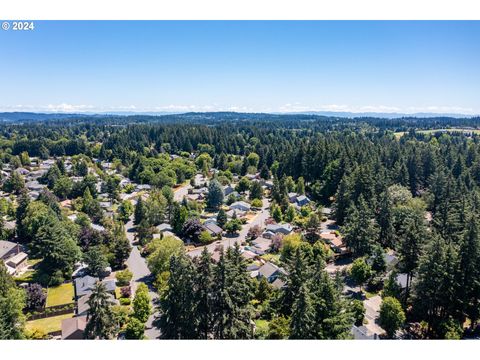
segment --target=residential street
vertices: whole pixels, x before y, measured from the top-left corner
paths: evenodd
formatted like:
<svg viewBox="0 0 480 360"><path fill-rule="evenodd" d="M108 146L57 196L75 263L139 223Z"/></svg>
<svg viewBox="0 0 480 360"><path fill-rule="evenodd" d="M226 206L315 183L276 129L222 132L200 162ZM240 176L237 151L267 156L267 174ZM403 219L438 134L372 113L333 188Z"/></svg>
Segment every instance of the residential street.
<svg viewBox="0 0 480 360"><path fill-rule="evenodd" d="M133 230L134 227L132 218L125 225L126 234L128 239L132 245L132 251L126 263L133 275L132 291L135 291L139 283L146 283L150 290L149 293L155 311L150 316L146 324L145 336L150 339L155 339L159 337L160 333L159 329L153 326L153 322L158 314L155 303L159 296L152 289L150 284L151 280L151 273L147 265L146 261L141 255L137 247L133 245L135 234Z"/></svg>

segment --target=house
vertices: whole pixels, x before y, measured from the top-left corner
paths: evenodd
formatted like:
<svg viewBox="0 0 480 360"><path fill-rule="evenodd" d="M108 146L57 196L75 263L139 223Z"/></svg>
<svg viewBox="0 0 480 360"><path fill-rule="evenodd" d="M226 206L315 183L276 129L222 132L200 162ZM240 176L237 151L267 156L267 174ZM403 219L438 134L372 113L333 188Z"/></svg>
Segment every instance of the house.
<svg viewBox="0 0 480 360"><path fill-rule="evenodd" d="M258 270L258 276L259 280L262 277L266 278L269 283L273 283L276 279L283 275L287 275L286 274L285 270L270 262L268 262L261 266Z"/></svg>
<svg viewBox="0 0 480 360"><path fill-rule="evenodd" d="M90 307L88 303L91 294L87 294L78 299L76 309L76 316L78 317L83 316L87 316L89 311ZM112 304L113 305L118 305L119 301L115 299L113 295L109 293L108 296L109 300Z"/></svg>
<svg viewBox="0 0 480 360"><path fill-rule="evenodd" d="M21 252L21 248L19 244L12 242L8 241L0 240L0 260L4 260L5 261L10 258L20 253Z"/></svg>
<svg viewBox="0 0 480 360"><path fill-rule="evenodd" d="M19 252L19 253L8 259L5 263L7 269L10 273L17 274L22 270L27 267L28 263L27 264L28 256L25 252Z"/></svg>
<svg viewBox="0 0 480 360"><path fill-rule="evenodd" d="M223 190L224 190L224 195L227 196L236 191L234 189L231 185L226 185L228 186L225 186Z"/></svg>
<svg viewBox="0 0 480 360"><path fill-rule="evenodd" d="M105 231L105 227L102 226L97 224L91 223L90 226L93 229L101 232Z"/></svg>
<svg viewBox="0 0 480 360"><path fill-rule="evenodd" d="M275 234L280 233L286 235L290 234L292 232L293 228L291 224L287 223L283 224L271 224L267 225L266 230L266 232L270 232Z"/></svg>
<svg viewBox="0 0 480 360"><path fill-rule="evenodd" d="M28 176L30 179L35 180L36 180L48 172L44 169L40 169L40 170L31 171Z"/></svg>
<svg viewBox="0 0 480 360"><path fill-rule="evenodd" d="M136 190L138 191L142 191L151 190L151 185L145 184L140 184L136 186Z"/></svg>
<svg viewBox="0 0 480 360"><path fill-rule="evenodd" d="M81 317L76 317L65 319L63 320L61 325L62 331L62 340L83 340L83 334L87 324L87 316L79 316Z"/></svg>
<svg viewBox="0 0 480 360"><path fill-rule="evenodd" d="M214 237L218 236L218 235L222 234L223 230L217 224L212 222L208 222L203 224L204 229L211 235Z"/></svg>
<svg viewBox="0 0 480 360"><path fill-rule="evenodd" d="M278 276L271 284L272 286L277 289L281 289L285 287L286 285L285 281L279 277Z"/></svg>
<svg viewBox="0 0 480 360"><path fill-rule="evenodd" d="M46 185L41 184L36 180L32 181L30 181L25 184L25 185L29 190L36 191L40 191L45 188L46 188Z"/></svg>
<svg viewBox="0 0 480 360"><path fill-rule="evenodd" d="M87 275L85 276L76 278L74 281L75 297L78 299L85 295L91 294L92 290L96 284L99 280L98 278ZM111 293L115 295L116 283L115 279L106 279L101 282L105 285L106 291Z"/></svg>
<svg viewBox="0 0 480 360"><path fill-rule="evenodd" d="M265 231L262 235L262 237L268 239L272 239L275 234L274 232L267 230L269 231Z"/></svg>
<svg viewBox="0 0 480 360"><path fill-rule="evenodd" d="M247 203L243 201L238 201L231 204L230 207L231 210L238 210L243 211L245 212L250 210L250 204Z"/></svg>
<svg viewBox="0 0 480 360"><path fill-rule="evenodd" d="M170 224L166 223L162 223L156 227L158 231L158 232L162 233L163 232L172 232L173 230Z"/></svg>
<svg viewBox="0 0 480 360"><path fill-rule="evenodd" d="M40 195L38 191L30 191L28 194L30 198L34 201L38 199L39 195Z"/></svg>
<svg viewBox="0 0 480 360"><path fill-rule="evenodd" d="M25 175L29 174L30 171L24 168L20 167L16 169L15 168L15 172L16 172L21 175Z"/></svg>
<svg viewBox="0 0 480 360"><path fill-rule="evenodd" d="M310 203L310 199L306 196L305 195L301 195L297 197L296 201L298 206L301 207L309 204Z"/></svg>
<svg viewBox="0 0 480 360"><path fill-rule="evenodd" d="M98 278L87 275L85 276L74 279L74 283L75 295L76 298L79 298L85 295L89 295L94 287L95 285L99 280Z"/></svg>
<svg viewBox="0 0 480 360"><path fill-rule="evenodd" d="M16 227L16 220L12 220L14 221L5 221L4 224L4 229L6 230L13 231Z"/></svg>
<svg viewBox="0 0 480 360"><path fill-rule="evenodd" d="M333 232L321 232L320 236L325 242L329 244L331 249L336 253L339 254L343 254L347 252L348 251L346 246L342 238L332 231Z"/></svg>
<svg viewBox="0 0 480 360"><path fill-rule="evenodd" d="M267 189L271 190L273 187L273 181L268 180L263 182L263 186Z"/></svg>
<svg viewBox="0 0 480 360"><path fill-rule="evenodd" d="M104 209L110 209L112 207L112 203L109 201L103 201L99 202L100 207Z"/></svg>
<svg viewBox="0 0 480 360"><path fill-rule="evenodd" d="M263 255L264 254L270 250L271 242L271 240L266 238L260 237L252 241L252 246L249 247L251 251L252 251L259 255Z"/></svg>
<svg viewBox="0 0 480 360"><path fill-rule="evenodd" d="M289 194L288 192L288 198L290 203L294 203L298 201L297 200L298 194L294 192L290 192Z"/></svg>

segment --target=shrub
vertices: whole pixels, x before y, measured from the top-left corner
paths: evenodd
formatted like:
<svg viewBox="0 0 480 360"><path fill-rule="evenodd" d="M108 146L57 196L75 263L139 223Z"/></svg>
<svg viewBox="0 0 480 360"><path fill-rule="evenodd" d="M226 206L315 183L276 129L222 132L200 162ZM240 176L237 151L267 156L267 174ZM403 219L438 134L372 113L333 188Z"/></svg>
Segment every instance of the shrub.
<svg viewBox="0 0 480 360"><path fill-rule="evenodd" d="M120 289L121 294L122 298L130 298L132 293L131 288L130 286L125 286Z"/></svg>
<svg viewBox="0 0 480 360"><path fill-rule="evenodd" d="M119 286L128 286L133 276L133 274L130 270L126 269L127 270L119 271L116 274L116 276L117 282Z"/></svg>
<svg viewBox="0 0 480 360"><path fill-rule="evenodd" d="M255 199L251 201L251 206L255 208L261 208L263 204L262 205L262 200L259 199Z"/></svg>
<svg viewBox="0 0 480 360"><path fill-rule="evenodd" d="M128 321L125 335L126 339L143 339L144 335L145 324L137 318L131 315Z"/></svg>
<svg viewBox="0 0 480 360"><path fill-rule="evenodd" d="M119 300L120 304L126 306L131 304L131 302L130 298L120 298Z"/></svg>
<svg viewBox="0 0 480 360"><path fill-rule="evenodd" d="M213 240L212 236L211 235L208 231L205 230L200 233L199 239L200 243L204 244L208 244L212 242Z"/></svg>

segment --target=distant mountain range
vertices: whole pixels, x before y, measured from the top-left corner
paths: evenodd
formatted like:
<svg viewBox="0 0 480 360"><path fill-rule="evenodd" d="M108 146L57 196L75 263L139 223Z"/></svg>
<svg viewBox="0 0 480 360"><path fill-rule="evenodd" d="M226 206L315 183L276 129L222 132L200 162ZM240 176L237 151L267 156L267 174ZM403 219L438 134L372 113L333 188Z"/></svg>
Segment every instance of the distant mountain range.
<svg viewBox="0 0 480 360"><path fill-rule="evenodd" d="M344 112L322 111L314 111L312 112L300 112L278 113L276 114L303 114L325 116L331 117L354 118L360 118L364 117L375 118L380 118L393 119L409 117L408 118L414 117L421 118L449 117L456 118L468 118L475 117L474 115L470 115L453 113L392 113L366 112Z"/></svg>
<svg viewBox="0 0 480 360"><path fill-rule="evenodd" d="M241 117L247 117L252 116L257 118L263 114L259 113L251 113L217 112L194 113L176 112L120 112L98 113L47 113L25 112L0 112L0 122L44 121L49 120L77 119L93 117L96 118L102 118L124 116L161 116L181 114L187 114L199 116L203 115L208 116L212 115L221 116L223 113L228 118L237 115ZM416 113L412 114L400 113L387 113L365 112L361 113L345 112L317 111L319 112L312 112L264 113L266 117L288 115L308 115L329 117L352 118L376 118L387 119L410 118L435 118L439 117L460 118L471 118L476 116L462 114L432 113Z"/></svg>

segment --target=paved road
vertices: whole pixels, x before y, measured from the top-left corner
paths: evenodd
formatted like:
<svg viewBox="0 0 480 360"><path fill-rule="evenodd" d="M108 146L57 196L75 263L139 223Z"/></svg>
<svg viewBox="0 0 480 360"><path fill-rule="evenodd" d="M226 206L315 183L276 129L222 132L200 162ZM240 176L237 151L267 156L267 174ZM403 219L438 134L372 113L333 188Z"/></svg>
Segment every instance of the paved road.
<svg viewBox="0 0 480 360"><path fill-rule="evenodd" d="M256 217L252 219L249 223L243 225L242 229L236 237L230 237L224 236L220 242L216 241L206 246L209 252L213 253L217 246L222 245L226 249L227 247L234 246L234 244L238 242L239 244L244 241L250 228L257 225L264 227L265 221L269 218L270 214L269 212L270 202L268 199L264 199L262 209L257 213ZM204 246L196 248L188 253L191 257L199 256L203 250Z"/></svg>
<svg viewBox="0 0 480 360"><path fill-rule="evenodd" d="M128 267L133 274L132 290L135 291L139 283L146 283L150 290L149 294L152 301L152 306L155 306L155 304L158 299L158 295L153 290L151 284L151 273L147 265L146 261L141 255L137 247L133 245L135 235L133 222L132 219L125 225L126 234L128 239L132 245L132 250L129 257L126 262ZM158 315L158 311L154 311L150 316L146 323L145 336L150 339L155 339L159 337L160 333L159 329L153 326L153 323Z"/></svg>
<svg viewBox="0 0 480 360"><path fill-rule="evenodd" d="M178 202L181 202L186 195L188 194L188 190L192 188L192 187L189 182L188 184L174 190L174 200ZM196 174L195 177L195 183L197 184L201 184L205 182L205 180L202 174Z"/></svg>

